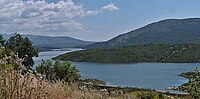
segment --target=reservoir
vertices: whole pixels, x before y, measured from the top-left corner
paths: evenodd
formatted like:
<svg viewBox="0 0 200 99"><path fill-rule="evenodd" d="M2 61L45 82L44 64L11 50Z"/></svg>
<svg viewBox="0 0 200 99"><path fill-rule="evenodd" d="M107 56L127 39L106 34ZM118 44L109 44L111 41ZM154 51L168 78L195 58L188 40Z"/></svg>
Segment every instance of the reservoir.
<svg viewBox="0 0 200 99"><path fill-rule="evenodd" d="M106 64L96 63L78 62L74 62L74 64L80 71L80 73L82 78L90 78L102 80L106 81L109 85L120 86L129 87L133 87L146 88L158 90L162 91L166 91L165 88L174 86L178 86L187 82L189 81L185 78L179 76L177 76L183 72L185 72L194 71L196 67L200 67L200 63L143 63L123 64ZM41 61L43 59L45 60L50 59L58 55L73 51L82 50L80 49L75 48L73 49L69 49L72 51L58 51L60 50L50 51L40 52L38 57L34 58L36 67Z"/></svg>

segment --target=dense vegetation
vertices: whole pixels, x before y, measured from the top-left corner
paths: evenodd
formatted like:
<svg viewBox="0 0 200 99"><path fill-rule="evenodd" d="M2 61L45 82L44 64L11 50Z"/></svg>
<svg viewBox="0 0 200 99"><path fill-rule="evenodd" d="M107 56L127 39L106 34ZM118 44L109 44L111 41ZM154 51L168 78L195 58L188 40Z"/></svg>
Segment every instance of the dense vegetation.
<svg viewBox="0 0 200 99"><path fill-rule="evenodd" d="M80 77L79 70L77 70L73 64L71 64L73 63L68 61L61 63L60 61L56 61L54 64L51 60L44 61L44 59L41 64L39 64L36 68L37 73L39 73L46 76L46 79L51 80L65 80L67 82L77 82L75 81L79 80Z"/></svg>
<svg viewBox="0 0 200 99"><path fill-rule="evenodd" d="M92 44L86 47L87 49L92 48L102 48L115 47L132 45L151 44L158 44L169 43L173 44L182 43L193 43L200 42L200 38L199 40L200 34L200 18L191 18L187 19L171 19L163 20L158 22L152 23L140 28L118 36L112 39L105 42L100 42Z"/></svg>
<svg viewBox="0 0 200 99"><path fill-rule="evenodd" d="M82 62L88 62L107 63L125 63L144 62L164 62L177 63L200 62L200 44L148 44L146 45L140 45L124 47L114 48L97 49L93 49L78 51L64 54L54 58L54 59L65 60L63 61L68 60Z"/></svg>

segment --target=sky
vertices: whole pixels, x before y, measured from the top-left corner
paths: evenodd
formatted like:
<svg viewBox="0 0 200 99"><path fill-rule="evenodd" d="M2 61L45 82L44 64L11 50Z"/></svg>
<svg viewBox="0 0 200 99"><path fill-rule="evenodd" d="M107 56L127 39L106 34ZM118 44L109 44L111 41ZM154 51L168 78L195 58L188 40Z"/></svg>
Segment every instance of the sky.
<svg viewBox="0 0 200 99"><path fill-rule="evenodd" d="M0 33L4 33L8 34L17 32L21 34L41 35L54 36L68 36L84 40L91 41L105 41L110 39L116 36L141 27L153 22L156 22L165 19L172 19L195 18L200 18L200 0L0 0Z"/></svg>

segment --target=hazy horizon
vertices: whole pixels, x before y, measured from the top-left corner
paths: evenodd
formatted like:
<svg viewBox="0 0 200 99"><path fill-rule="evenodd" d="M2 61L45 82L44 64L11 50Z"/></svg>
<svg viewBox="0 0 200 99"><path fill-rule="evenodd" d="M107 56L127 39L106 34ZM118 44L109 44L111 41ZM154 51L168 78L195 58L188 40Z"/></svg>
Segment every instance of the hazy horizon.
<svg viewBox="0 0 200 99"><path fill-rule="evenodd" d="M174 19L195 18L199 18L200 16L198 9L200 9L200 0L193 0L192 2L187 0L170 0L166 1L160 0L149 1L143 0L128 0L125 2L121 0L103 0L99 1L89 0L48 0L44 1L38 0L1 0L0 3L0 32L9 34L17 32L21 34L41 35L48 36L67 36L83 40L90 41L105 41L110 39L120 34L122 34L141 27L151 23L166 19Z"/></svg>

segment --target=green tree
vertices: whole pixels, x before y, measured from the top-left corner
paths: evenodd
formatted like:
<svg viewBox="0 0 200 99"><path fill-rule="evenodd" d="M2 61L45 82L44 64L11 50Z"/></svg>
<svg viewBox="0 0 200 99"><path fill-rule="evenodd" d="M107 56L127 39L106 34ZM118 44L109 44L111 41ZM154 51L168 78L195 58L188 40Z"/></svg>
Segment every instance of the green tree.
<svg viewBox="0 0 200 99"><path fill-rule="evenodd" d="M19 34L15 34L15 36L10 37L10 38L6 43L5 45L6 49L11 50L17 55L18 55L18 57L23 59L22 65L23 64L27 69L31 69L31 68L34 64L33 57L37 57L39 52L38 53L38 49L34 47L32 42L26 37L23 37Z"/></svg>
<svg viewBox="0 0 200 99"><path fill-rule="evenodd" d="M52 61L49 60L45 61L43 59L41 64L40 64L36 67L36 71L41 74L46 76L47 79L52 79L50 80L55 79L54 65Z"/></svg>
<svg viewBox="0 0 200 99"><path fill-rule="evenodd" d="M80 77L79 70L75 68L75 66L71 63L73 62L68 61L64 62L56 61L54 64L52 61L48 60L46 61L42 60L42 63L37 66L36 69L37 73L41 73L42 75L46 75L46 78L50 80L64 80L68 82L73 82L77 81Z"/></svg>
<svg viewBox="0 0 200 99"><path fill-rule="evenodd" d="M5 41L6 40L4 40L2 35L0 35L0 46L3 46Z"/></svg>

